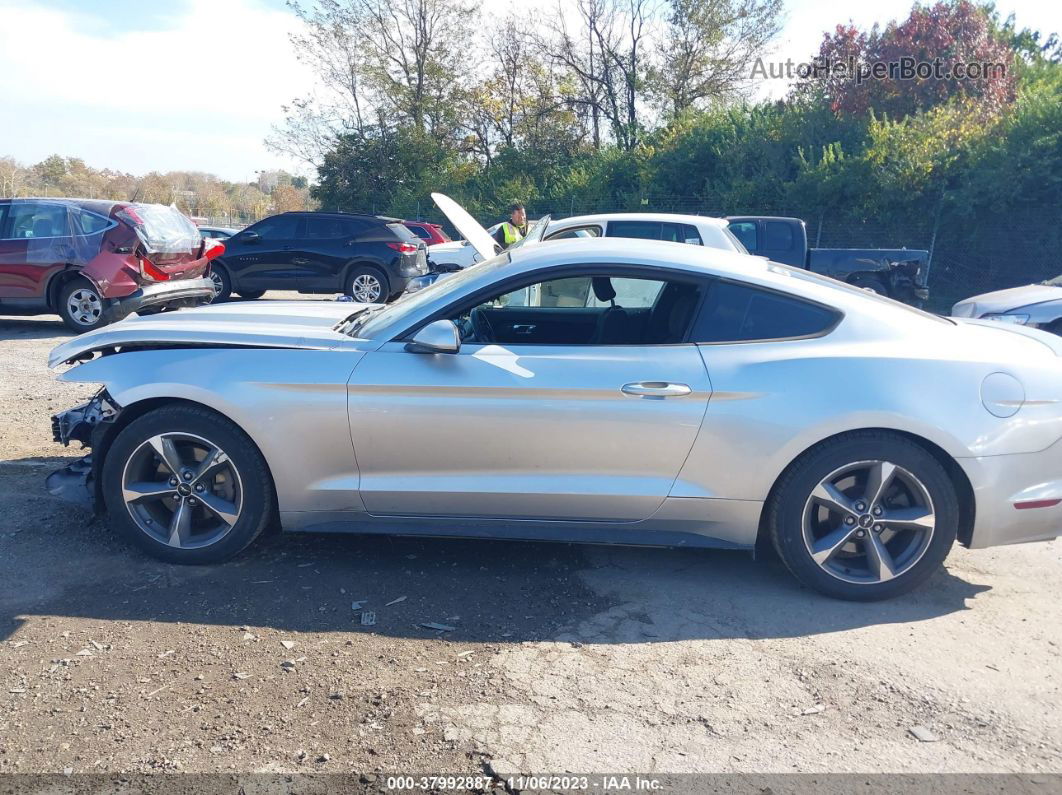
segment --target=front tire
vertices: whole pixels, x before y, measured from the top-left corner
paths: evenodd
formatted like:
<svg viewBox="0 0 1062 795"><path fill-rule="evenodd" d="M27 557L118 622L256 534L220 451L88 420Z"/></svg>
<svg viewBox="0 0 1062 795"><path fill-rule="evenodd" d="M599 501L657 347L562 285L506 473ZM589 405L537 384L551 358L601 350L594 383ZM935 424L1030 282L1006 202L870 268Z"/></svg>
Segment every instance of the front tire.
<svg viewBox="0 0 1062 795"><path fill-rule="evenodd" d="M65 326L76 333L83 333L106 325L108 321L105 312L104 301L98 289L86 279L79 277L71 280L60 288L57 299L57 311Z"/></svg>
<svg viewBox="0 0 1062 795"><path fill-rule="evenodd" d="M941 566L956 538L960 508L955 488L942 464L924 448L904 437L886 432L849 433L812 449L795 462L782 477L768 507L767 525L775 548L789 570L804 584L834 598L858 601L874 601L898 596L918 586Z"/></svg>
<svg viewBox="0 0 1062 795"><path fill-rule="evenodd" d="M352 269L348 275L344 293L349 296L357 303L383 303L388 299L390 289L387 277L377 268L366 266L360 266Z"/></svg>
<svg viewBox="0 0 1062 795"><path fill-rule="evenodd" d="M266 290L242 290L237 292L237 295L242 298L248 300L255 300L260 298L265 294Z"/></svg>
<svg viewBox="0 0 1062 795"><path fill-rule="evenodd" d="M108 451L102 467L102 491L112 526L124 537L158 559L177 564L207 564L223 562L247 548L274 518L275 493L265 460L250 438L230 420L204 408L175 404L148 412L121 431Z"/></svg>

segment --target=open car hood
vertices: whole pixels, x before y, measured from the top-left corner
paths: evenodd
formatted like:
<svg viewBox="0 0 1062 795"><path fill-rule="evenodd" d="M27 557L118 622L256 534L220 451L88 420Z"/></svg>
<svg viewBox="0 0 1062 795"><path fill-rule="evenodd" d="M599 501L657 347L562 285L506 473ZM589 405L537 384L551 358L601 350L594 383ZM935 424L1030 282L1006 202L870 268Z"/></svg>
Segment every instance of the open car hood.
<svg viewBox="0 0 1062 795"><path fill-rule="evenodd" d="M497 246L495 241L485 229L465 210L451 198L441 193L431 193L431 197L439 208L458 231L474 248L479 255L485 259L493 257L497 252Z"/></svg>
<svg viewBox="0 0 1062 795"><path fill-rule="evenodd" d="M339 323L374 306L328 301L249 301L241 303L225 303L126 319L70 339L53 349L49 357L49 367L55 367L66 362L91 357L95 352L117 349L130 350L146 347L230 347L297 348L322 350L357 347L359 341L335 329Z"/></svg>

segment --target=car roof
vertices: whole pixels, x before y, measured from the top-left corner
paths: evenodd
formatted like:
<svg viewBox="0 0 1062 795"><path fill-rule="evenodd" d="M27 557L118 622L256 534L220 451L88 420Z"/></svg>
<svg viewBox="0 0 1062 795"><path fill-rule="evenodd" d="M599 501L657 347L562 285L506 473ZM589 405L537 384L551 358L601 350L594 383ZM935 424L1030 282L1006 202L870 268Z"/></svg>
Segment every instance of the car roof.
<svg viewBox="0 0 1062 795"><path fill-rule="evenodd" d="M13 197L0 199L0 203L36 202L69 204L107 216L115 206L124 206L133 203L128 201L108 199L94 199L70 197L60 197L37 196L33 197Z"/></svg>
<svg viewBox="0 0 1062 795"><path fill-rule="evenodd" d="M401 219L378 215L359 213L355 213L336 211L287 211L276 215L310 216L317 217L346 218L352 218L381 221L387 223L402 223Z"/></svg>
<svg viewBox="0 0 1062 795"><path fill-rule="evenodd" d="M611 221L637 221L683 223L687 223L692 225L703 224L722 228L727 226L727 222L723 219L707 216L666 213L648 213L630 212L628 213L609 213L575 216L551 220L551 226L567 225L573 223L590 223Z"/></svg>

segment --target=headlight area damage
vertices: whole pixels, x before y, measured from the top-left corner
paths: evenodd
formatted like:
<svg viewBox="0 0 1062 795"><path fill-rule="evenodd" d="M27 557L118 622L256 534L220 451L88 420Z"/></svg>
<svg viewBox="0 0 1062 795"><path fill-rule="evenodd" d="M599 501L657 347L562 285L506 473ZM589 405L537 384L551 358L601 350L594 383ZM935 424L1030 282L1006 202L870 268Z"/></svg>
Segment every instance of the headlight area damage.
<svg viewBox="0 0 1062 795"><path fill-rule="evenodd" d="M97 448L102 438L113 424L121 410L104 388L87 402L52 416L53 440L69 447L71 442L80 442L83 448ZM80 459L50 474L46 480L46 487L50 494L92 509L95 513L99 513L102 504L99 492L99 472L91 452Z"/></svg>

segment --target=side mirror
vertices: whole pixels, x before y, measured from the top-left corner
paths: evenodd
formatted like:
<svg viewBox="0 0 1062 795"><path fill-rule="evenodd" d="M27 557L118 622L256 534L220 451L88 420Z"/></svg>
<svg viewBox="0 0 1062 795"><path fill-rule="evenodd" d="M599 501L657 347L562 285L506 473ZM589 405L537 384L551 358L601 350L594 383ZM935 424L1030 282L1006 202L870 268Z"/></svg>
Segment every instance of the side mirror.
<svg viewBox="0 0 1062 795"><path fill-rule="evenodd" d="M257 232L251 231L240 234L239 238L240 242L247 244L257 244L260 240L260 236Z"/></svg>
<svg viewBox="0 0 1062 795"><path fill-rule="evenodd" d="M459 352L460 346L460 335L457 327L452 321L443 319L432 322L420 329L406 346L406 350L415 353L442 353L451 354Z"/></svg>

